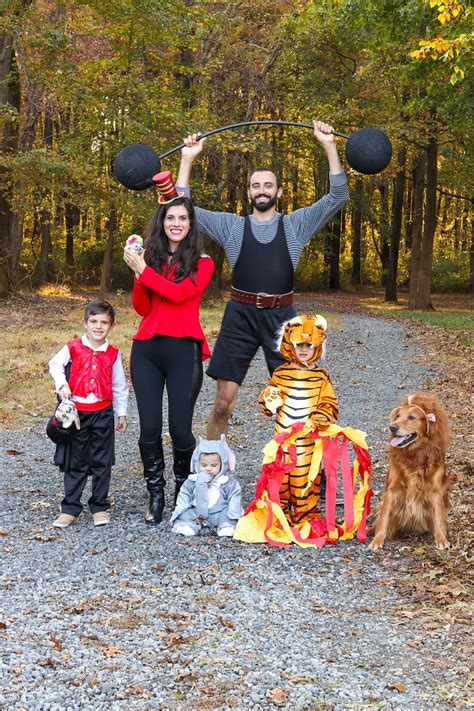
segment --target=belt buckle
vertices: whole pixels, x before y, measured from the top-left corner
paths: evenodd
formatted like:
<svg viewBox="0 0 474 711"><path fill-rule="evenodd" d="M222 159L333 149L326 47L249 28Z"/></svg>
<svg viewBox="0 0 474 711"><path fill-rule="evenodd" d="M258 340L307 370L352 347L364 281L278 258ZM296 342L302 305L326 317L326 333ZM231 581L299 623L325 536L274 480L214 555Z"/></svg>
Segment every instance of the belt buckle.
<svg viewBox="0 0 474 711"><path fill-rule="evenodd" d="M272 309L279 305L280 296L278 295L261 292L256 294L256 308L268 308ZM266 306L261 302L265 298L271 298L272 300L271 305Z"/></svg>

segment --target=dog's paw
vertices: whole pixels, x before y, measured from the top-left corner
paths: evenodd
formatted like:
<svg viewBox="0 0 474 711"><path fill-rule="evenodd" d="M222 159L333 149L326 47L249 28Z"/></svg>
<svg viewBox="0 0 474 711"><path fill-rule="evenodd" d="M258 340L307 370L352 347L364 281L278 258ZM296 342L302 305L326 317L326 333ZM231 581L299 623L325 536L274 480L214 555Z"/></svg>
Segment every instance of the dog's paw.
<svg viewBox="0 0 474 711"><path fill-rule="evenodd" d="M445 550L450 548L451 546L450 542L445 538L442 538L435 541L435 545L438 550Z"/></svg>
<svg viewBox="0 0 474 711"><path fill-rule="evenodd" d="M375 536L374 538L368 546L370 550L376 551L382 548L384 543L384 538L381 536Z"/></svg>

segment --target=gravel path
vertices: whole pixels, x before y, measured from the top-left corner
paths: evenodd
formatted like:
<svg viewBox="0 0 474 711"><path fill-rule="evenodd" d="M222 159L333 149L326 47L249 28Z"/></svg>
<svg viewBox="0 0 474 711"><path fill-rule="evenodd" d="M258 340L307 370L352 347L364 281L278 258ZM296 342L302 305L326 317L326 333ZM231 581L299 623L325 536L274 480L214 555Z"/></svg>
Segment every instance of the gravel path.
<svg viewBox="0 0 474 711"><path fill-rule="evenodd" d="M0 432L3 495L7 503L2 519L3 596L1 709L267 709L449 709L461 707L462 669L455 663L456 639L448 627L408 610L398 583L405 578L412 547L390 544L380 556L353 541L315 551L252 546L206 536L190 540L173 537L166 522L156 529L144 526L145 493L138 464L136 408L132 401L129 432L117 438L117 462L111 493L115 502L112 525L96 530L85 512L76 526L61 532L50 527L61 500L61 477L51 462L53 446L43 434L44 423L36 423L29 432ZM340 401L340 424L350 424L368 432L374 467L375 489L380 488L385 465L385 417L403 393L422 386L431 373L416 362L419 343L393 321L359 315L334 314L330 321L327 365ZM239 398L231 429L231 442L236 452L245 505L252 498L261 460L260 450L272 434L272 423L257 411L256 397L267 378L262 357L255 359ZM206 377L196 414L196 433L203 435L214 384Z"/></svg>

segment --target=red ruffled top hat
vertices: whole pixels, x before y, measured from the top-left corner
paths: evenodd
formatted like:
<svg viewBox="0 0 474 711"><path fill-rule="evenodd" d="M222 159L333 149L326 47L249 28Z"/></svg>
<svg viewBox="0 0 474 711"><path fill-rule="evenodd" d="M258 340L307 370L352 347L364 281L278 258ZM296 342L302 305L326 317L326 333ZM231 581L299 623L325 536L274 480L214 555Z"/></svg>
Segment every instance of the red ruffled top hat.
<svg viewBox="0 0 474 711"><path fill-rule="evenodd" d="M161 205L167 204L178 198L184 197L184 193L177 191L170 171L163 171L156 174L151 179L161 194L158 201Z"/></svg>

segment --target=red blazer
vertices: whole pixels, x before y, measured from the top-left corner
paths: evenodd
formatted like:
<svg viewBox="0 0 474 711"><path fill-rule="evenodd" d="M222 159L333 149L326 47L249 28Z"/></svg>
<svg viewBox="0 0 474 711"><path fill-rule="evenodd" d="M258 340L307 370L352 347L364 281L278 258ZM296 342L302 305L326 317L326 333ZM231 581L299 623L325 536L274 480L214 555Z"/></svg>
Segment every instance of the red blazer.
<svg viewBox="0 0 474 711"><path fill-rule="evenodd" d="M202 360L210 358L210 351L199 320L199 309L203 294L211 279L214 269L214 263L210 257L204 256L199 259L194 277L195 284L189 276L177 283L172 281L173 271L166 276L159 274L147 265L139 279L134 280L132 301L134 309L143 318L133 340L147 340L158 334L175 337L190 337L202 341Z"/></svg>

